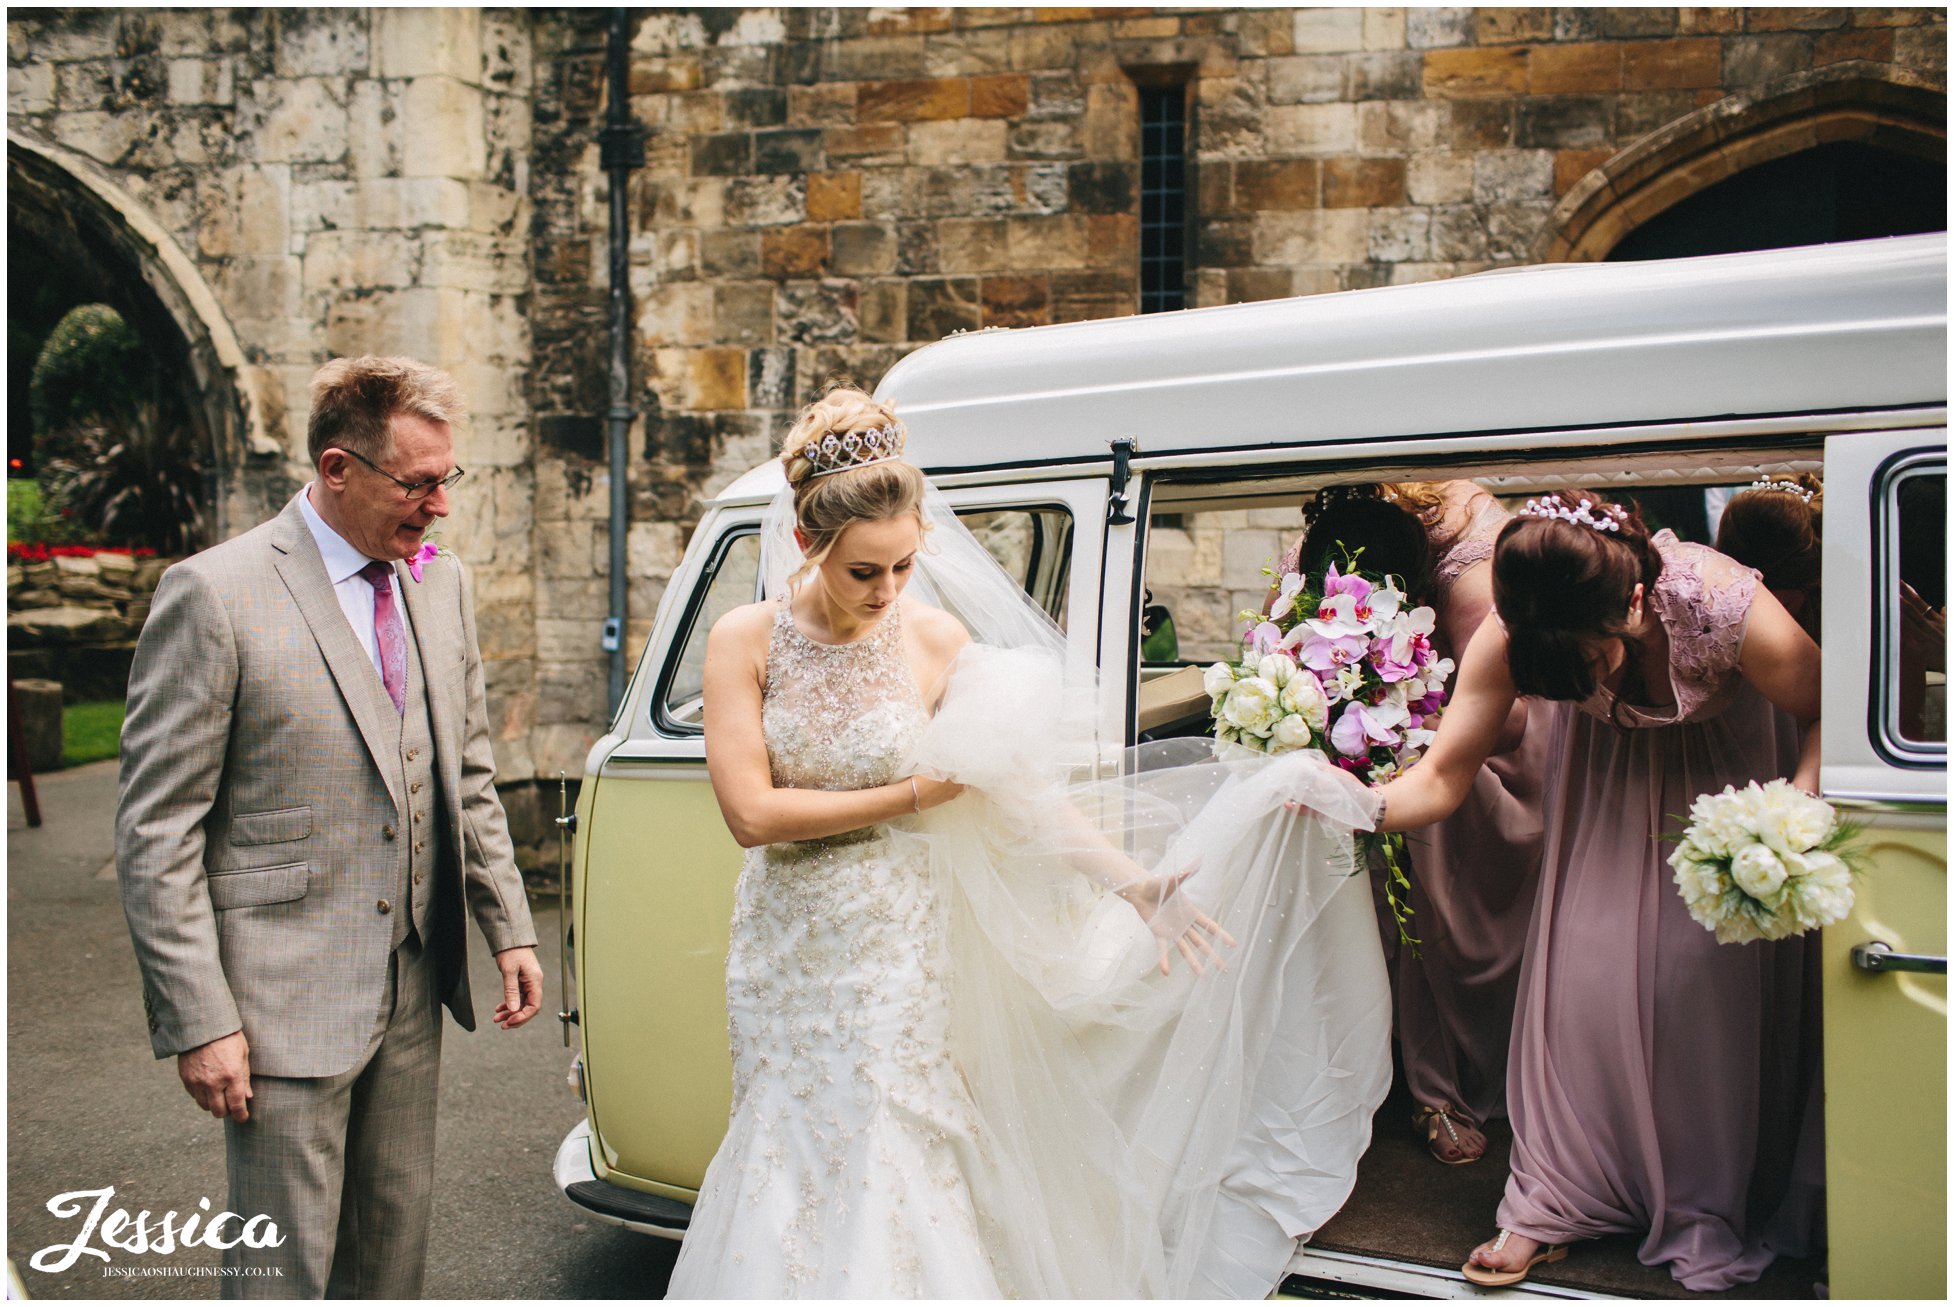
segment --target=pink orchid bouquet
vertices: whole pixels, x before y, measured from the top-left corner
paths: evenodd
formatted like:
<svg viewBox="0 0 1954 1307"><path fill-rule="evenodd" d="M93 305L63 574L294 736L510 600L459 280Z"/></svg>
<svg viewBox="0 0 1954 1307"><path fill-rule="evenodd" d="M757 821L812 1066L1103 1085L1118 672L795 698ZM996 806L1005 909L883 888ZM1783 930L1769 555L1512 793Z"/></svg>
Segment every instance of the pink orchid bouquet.
<svg viewBox="0 0 1954 1307"><path fill-rule="evenodd" d="M1430 644L1436 616L1431 606L1412 606L1393 576L1370 579L1357 570L1354 556L1342 571L1331 563L1319 583L1300 573L1283 576L1267 614L1244 612L1243 654L1238 661L1213 663L1205 675L1218 741L1269 754L1316 748L1335 764L1374 784L1386 782L1416 762L1431 742L1447 697L1445 686L1455 667ZM1362 843L1382 851L1388 871L1387 888L1404 942L1415 945L1405 926L1411 912L1401 893L1410 886L1402 867L1403 835L1372 835Z"/></svg>

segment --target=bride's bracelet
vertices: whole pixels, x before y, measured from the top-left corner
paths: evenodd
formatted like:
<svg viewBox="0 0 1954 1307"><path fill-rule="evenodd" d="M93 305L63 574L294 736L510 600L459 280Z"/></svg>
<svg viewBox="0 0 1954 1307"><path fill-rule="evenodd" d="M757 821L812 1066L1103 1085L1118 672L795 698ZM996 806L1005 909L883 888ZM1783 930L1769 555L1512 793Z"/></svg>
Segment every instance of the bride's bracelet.
<svg viewBox="0 0 1954 1307"><path fill-rule="evenodd" d="M911 776L910 778L914 808L914 812L919 814L922 810L920 800L920 796L916 776Z"/></svg>
<svg viewBox="0 0 1954 1307"><path fill-rule="evenodd" d="M1387 799L1380 788L1375 794L1376 804L1373 816L1373 832L1381 832L1385 820L1387 808Z"/></svg>

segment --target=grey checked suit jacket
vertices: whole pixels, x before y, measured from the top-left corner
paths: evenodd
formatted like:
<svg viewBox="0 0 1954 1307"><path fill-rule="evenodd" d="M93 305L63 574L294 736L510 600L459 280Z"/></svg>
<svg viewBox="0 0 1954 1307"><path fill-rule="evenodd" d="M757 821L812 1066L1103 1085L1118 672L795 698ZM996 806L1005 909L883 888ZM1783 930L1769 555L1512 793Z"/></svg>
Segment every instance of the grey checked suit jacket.
<svg viewBox="0 0 1954 1307"><path fill-rule="evenodd" d="M170 567L158 588L134 658L122 745L116 869L141 971L154 1053L165 1058L243 1029L254 1073L296 1077L335 1076L351 1068L367 1048L385 1000L393 919L376 908L395 888L401 835L409 829L397 766L383 766L399 722L376 669L341 611L296 497L276 519ZM450 857L437 861L427 935L444 1002L464 1028L474 1028L465 957L468 910L495 951L536 942L501 805L492 786L493 764L470 587L459 561L442 556L427 564L420 584L402 572L400 586L420 653L436 756L434 768Z"/></svg>

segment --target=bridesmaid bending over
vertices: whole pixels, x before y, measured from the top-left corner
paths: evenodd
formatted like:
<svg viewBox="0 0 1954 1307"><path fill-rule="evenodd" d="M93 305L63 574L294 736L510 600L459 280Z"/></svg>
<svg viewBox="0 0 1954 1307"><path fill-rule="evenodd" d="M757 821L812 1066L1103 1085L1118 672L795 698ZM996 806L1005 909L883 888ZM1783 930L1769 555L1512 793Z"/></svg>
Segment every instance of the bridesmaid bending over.
<svg viewBox="0 0 1954 1307"><path fill-rule="evenodd" d="M1435 742L1417 767L1380 789L1384 830L1415 830L1448 816L1464 801L1520 695L1538 699L1526 728L1548 735L1541 883L1526 946L1507 1078L1514 1152L1496 1237L1475 1249L1463 1272L1480 1285L1516 1284L1538 1263L1564 1258L1568 1242L1619 1232L1641 1233L1640 1260L1663 1265L1689 1290L1712 1291L1755 1280L1779 1252L1803 1253L1805 1231L1772 1226L1770 1180L1785 1175L1798 1124L1767 1108L1764 1079L1795 1032L1801 943L1724 945L1691 919L1669 876L1664 840L1697 795L1780 773L1782 759L1796 757L1791 781L1809 791L1817 787L1820 664L1817 646L1748 568L1666 532L1651 537L1635 510L1572 487L1536 501L1498 532L1492 572L1495 616L1473 635ZM1804 732L1795 754L1781 754L1776 714L1724 712L1747 682Z"/></svg>

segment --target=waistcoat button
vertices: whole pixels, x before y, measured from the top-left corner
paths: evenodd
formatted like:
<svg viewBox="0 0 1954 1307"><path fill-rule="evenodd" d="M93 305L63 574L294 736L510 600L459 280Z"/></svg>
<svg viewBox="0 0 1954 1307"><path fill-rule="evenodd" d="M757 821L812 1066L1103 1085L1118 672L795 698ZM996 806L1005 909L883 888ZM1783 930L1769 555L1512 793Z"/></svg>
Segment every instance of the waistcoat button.
<svg viewBox="0 0 1954 1307"><path fill-rule="evenodd" d="M389 900L383 898L378 901L376 906L379 914L386 915L392 912L392 906Z"/></svg>

